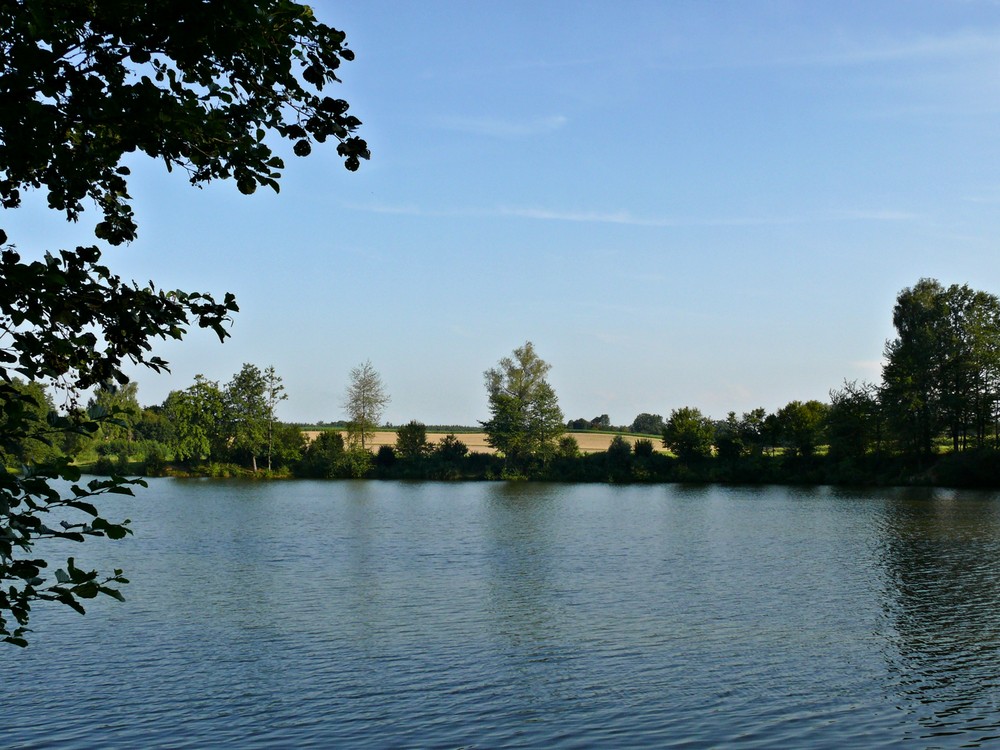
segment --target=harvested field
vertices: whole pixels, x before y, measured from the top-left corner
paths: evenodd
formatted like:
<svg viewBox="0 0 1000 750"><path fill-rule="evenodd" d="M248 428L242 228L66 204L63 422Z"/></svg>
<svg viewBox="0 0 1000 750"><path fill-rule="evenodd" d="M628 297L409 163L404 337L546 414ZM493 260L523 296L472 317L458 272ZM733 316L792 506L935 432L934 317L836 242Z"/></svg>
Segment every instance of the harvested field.
<svg viewBox="0 0 1000 750"><path fill-rule="evenodd" d="M611 434L588 432L567 432L566 434L575 438L582 453L592 453L606 451L615 435ZM486 433L459 433L455 436L468 447L471 452L487 453L492 454L496 451L486 443ZM396 436L395 431L384 430L373 433L371 440L371 446L374 450L383 445L395 446ZM436 445L445 437L447 433L427 432L427 439L432 445ZM643 436L637 436L624 434L621 436L631 444ZM311 441L320 431L304 431L306 438ZM663 451L660 439L653 439L654 447L659 451ZM340 433L346 438L347 432Z"/></svg>

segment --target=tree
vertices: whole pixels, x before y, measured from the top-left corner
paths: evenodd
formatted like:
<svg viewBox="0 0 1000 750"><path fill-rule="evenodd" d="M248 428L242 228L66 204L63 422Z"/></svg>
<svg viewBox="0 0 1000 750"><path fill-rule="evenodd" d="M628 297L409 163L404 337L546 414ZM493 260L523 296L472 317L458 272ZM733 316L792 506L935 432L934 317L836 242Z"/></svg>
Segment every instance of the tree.
<svg viewBox="0 0 1000 750"><path fill-rule="evenodd" d="M426 456L430 453L431 447L427 440L426 425L417 421L410 421L409 423L396 429L396 452L402 459L418 459Z"/></svg>
<svg viewBox="0 0 1000 750"><path fill-rule="evenodd" d="M259 368L251 364L245 363L239 372L228 383L224 392L224 407L225 421L230 431L230 448L232 452L248 461L253 471L257 471L257 456L263 452L267 441L270 413L266 390L267 386L265 377Z"/></svg>
<svg viewBox="0 0 1000 750"><path fill-rule="evenodd" d="M941 366L941 400L944 419L955 451L967 448L971 444L984 445L990 430L996 423L995 413L1000 377L1000 301L996 296L971 289L966 285L952 285L944 291L944 302L948 317L944 328L943 359Z"/></svg>
<svg viewBox="0 0 1000 750"><path fill-rule="evenodd" d="M223 3L142 4L124 0L69 1L22 0L0 4L0 206L18 208L27 189L45 189L49 206L75 222L91 200L100 214L94 230L98 238L115 245L133 239L137 233L123 160L136 151L185 171L193 185L230 177L247 194L262 184L277 190L282 162L272 151L274 139L291 141L296 155L308 155L312 143L334 138L345 166L353 171L368 154L366 143L354 134L360 122L347 113L347 102L321 94L326 85L336 82L340 61L353 59L343 33L319 22L308 7L288 0L233 0ZM102 251L94 245L37 254L38 260L25 261L0 229L0 400L6 404L0 425L0 451L29 439L52 440L53 430L86 435L98 427L75 402L79 392L104 382L127 383L126 362L162 371L168 364L150 352L157 338L181 339L193 323L226 339L229 316L239 308L230 294L220 303L207 294L165 290L126 282L100 263ZM106 493L128 493L139 481L115 477L79 485L80 472L63 459L22 474L0 473L0 639L24 646L32 603L56 600L83 613L82 600L102 594L121 599L122 571L106 575L76 568L72 558L48 580L41 574L49 563L33 552L36 541L52 537L80 541L89 536L123 537L130 531L125 523L113 523L102 517L93 501ZM13 377L62 386L68 415L45 423L27 407L31 400L11 385ZM53 523L64 509L82 513L90 520Z"/></svg>
<svg viewBox="0 0 1000 750"><path fill-rule="evenodd" d="M662 433L664 446L673 451L682 462L687 463L710 456L714 431L713 423L696 408L690 407L683 407L672 411Z"/></svg>
<svg viewBox="0 0 1000 750"><path fill-rule="evenodd" d="M348 432L350 443L360 445L361 449L366 449L366 442L380 422L383 412L390 399L380 376L369 360L351 370L349 383L345 394L344 407L349 417Z"/></svg>
<svg viewBox="0 0 1000 750"><path fill-rule="evenodd" d="M883 373L883 395L888 419L898 440L905 450L925 455L933 452L933 439L946 428L955 451L964 448L971 442L983 445L990 431L996 432L996 412L1000 379L1000 301L996 296L970 289L967 285L944 287L934 279L921 279L917 284L900 292L892 315L898 337L886 343Z"/></svg>
<svg viewBox="0 0 1000 750"><path fill-rule="evenodd" d="M306 444L305 436L299 427L291 424L275 423L273 427L272 436L273 443L271 448L274 467L279 468L292 466L301 460Z"/></svg>
<svg viewBox="0 0 1000 750"><path fill-rule="evenodd" d="M633 449L631 444L622 435L618 434L613 437L606 451L606 458L610 466L617 469L626 470L630 467L632 458Z"/></svg>
<svg viewBox="0 0 1000 750"><path fill-rule="evenodd" d="M141 416L141 408L137 398L138 384L133 382L120 385L112 381L99 384L87 406L88 415L93 419L104 419L99 434L99 439L106 442L115 440L122 441L130 447L134 439L133 429Z"/></svg>
<svg viewBox="0 0 1000 750"><path fill-rule="evenodd" d="M827 437L830 455L836 459L848 458L855 459L862 458L872 449L879 450L881 446L882 426L882 411L879 389L875 384L854 381L846 382L841 389L830 390L830 405L826 419Z"/></svg>
<svg viewBox="0 0 1000 750"><path fill-rule="evenodd" d="M274 448L275 436L276 408L278 403L287 399L281 377L277 375L274 366L268 366L263 373L265 402L267 409L267 431L266 446L267 468L270 472L272 468L272 456Z"/></svg>
<svg viewBox="0 0 1000 750"><path fill-rule="evenodd" d="M580 449L578 441L571 435L564 435L557 441L556 455L561 458L572 459L580 457Z"/></svg>
<svg viewBox="0 0 1000 750"><path fill-rule="evenodd" d="M433 454L445 462L456 463L465 457L469 452L468 446L452 433L442 438L438 445L434 447Z"/></svg>
<svg viewBox="0 0 1000 750"><path fill-rule="evenodd" d="M590 430L606 431L611 429L611 423L609 415L603 414L590 420Z"/></svg>
<svg viewBox="0 0 1000 750"><path fill-rule="evenodd" d="M172 391L164 402L163 411L173 428L171 446L177 460L184 462L218 458L228 449L229 433L225 425L225 402L224 395L217 382L209 380L198 373L193 384L183 391Z"/></svg>
<svg viewBox="0 0 1000 750"><path fill-rule="evenodd" d="M778 410L776 416L778 421L782 444L793 454L801 456L811 456L824 439L825 425L828 409L827 405L815 400L804 402L795 400Z"/></svg>
<svg viewBox="0 0 1000 750"><path fill-rule="evenodd" d="M936 280L922 279L912 288L906 288L899 293L893 312L893 323L898 335L896 339L886 343L883 373L889 415L895 434L907 450L926 455L932 453L932 442L942 423L940 389L942 326L946 317L942 287Z"/></svg>
<svg viewBox="0 0 1000 750"><path fill-rule="evenodd" d="M759 407L743 414L738 423L739 438L742 445L753 456L760 456L763 452L767 437L767 431L765 424L768 415L764 407Z"/></svg>
<svg viewBox="0 0 1000 750"><path fill-rule="evenodd" d="M7 421L9 415L14 416L25 410L29 420L41 425L49 423L51 417L55 415L56 410L50 394L38 382L27 382L15 377L9 385L17 395L0 396L0 419ZM5 443L0 450L0 460L5 465L10 465L16 469L42 464L55 458L59 454L47 433L24 434L24 439L18 442L12 441Z"/></svg>
<svg viewBox="0 0 1000 750"><path fill-rule="evenodd" d="M662 433L664 426L664 421L662 416L658 414L640 413L634 420L630 428L631 432L641 434L658 435Z"/></svg>
<svg viewBox="0 0 1000 750"><path fill-rule="evenodd" d="M486 371L484 375L492 418L481 424L487 435L487 443L503 454L506 461L522 469L532 460L545 461L553 455L557 439L564 433L563 418L555 392L545 378L551 366L536 355L532 342L528 342L513 351L513 357L504 357L496 367Z"/></svg>
<svg viewBox="0 0 1000 750"><path fill-rule="evenodd" d="M345 452L344 439L338 430L324 430L310 443L306 446L302 459L296 467L296 473L300 476L318 478L331 478L335 477L344 460Z"/></svg>
<svg viewBox="0 0 1000 750"><path fill-rule="evenodd" d="M632 446L635 457L648 458L654 455L655 451L655 447L651 439L643 438L638 438Z"/></svg>
<svg viewBox="0 0 1000 750"><path fill-rule="evenodd" d="M737 418L735 412L731 411L727 414L727 419L714 425L715 432L714 441L719 459L725 460L735 460L741 458L747 450L740 427L740 422Z"/></svg>

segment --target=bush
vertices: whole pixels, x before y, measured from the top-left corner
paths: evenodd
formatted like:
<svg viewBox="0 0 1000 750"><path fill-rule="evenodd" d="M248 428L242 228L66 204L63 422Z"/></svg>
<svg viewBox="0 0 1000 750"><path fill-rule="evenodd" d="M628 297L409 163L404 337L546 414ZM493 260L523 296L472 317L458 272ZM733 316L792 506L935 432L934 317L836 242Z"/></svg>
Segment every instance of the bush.
<svg viewBox="0 0 1000 750"><path fill-rule="evenodd" d="M390 468L396 461L396 453L392 446L386 445L381 445L378 450L375 459L375 465L380 468Z"/></svg>
<svg viewBox="0 0 1000 750"><path fill-rule="evenodd" d="M650 439L642 438L636 440L633 447L634 454L638 457L648 457L654 454L655 450L653 442Z"/></svg>
<svg viewBox="0 0 1000 750"><path fill-rule="evenodd" d="M101 455L93 465L92 470L94 474L108 476L119 473L117 465L108 455Z"/></svg>
<svg viewBox="0 0 1000 750"><path fill-rule="evenodd" d="M450 462L456 462L460 460L468 454L468 447L452 433L443 438L435 450L436 456L442 460Z"/></svg>
<svg viewBox="0 0 1000 750"><path fill-rule="evenodd" d="M578 457L580 453L578 441L572 436L568 435L564 435L559 439L556 454L557 458L565 458L570 459Z"/></svg>
<svg viewBox="0 0 1000 750"><path fill-rule="evenodd" d="M141 449L144 459L144 466L143 473L150 476L162 476L166 466L168 455L168 449L163 443L153 440L147 440L142 442Z"/></svg>
<svg viewBox="0 0 1000 750"><path fill-rule="evenodd" d="M371 471L373 463L373 457L369 450L358 447L354 447L344 453L337 466L334 476L344 478L351 478L358 479L362 478Z"/></svg>
<svg viewBox="0 0 1000 750"><path fill-rule="evenodd" d="M414 459L426 456L430 452L431 447L426 438L426 425L416 421L410 421L407 425L403 425L396 430L396 451L401 459Z"/></svg>

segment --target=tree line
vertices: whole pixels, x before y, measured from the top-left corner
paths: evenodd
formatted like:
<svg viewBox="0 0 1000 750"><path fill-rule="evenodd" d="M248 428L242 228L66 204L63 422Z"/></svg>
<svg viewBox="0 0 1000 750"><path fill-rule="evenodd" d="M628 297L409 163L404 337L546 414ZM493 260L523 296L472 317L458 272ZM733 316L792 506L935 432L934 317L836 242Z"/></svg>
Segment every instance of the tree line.
<svg viewBox="0 0 1000 750"><path fill-rule="evenodd" d="M162 404L140 408L135 383L101 382L80 414L57 414L48 393L36 383L13 381L41 418L75 419L96 425L91 432L64 431L61 443L27 438L6 454L7 463L36 464L60 456L90 456L95 472L114 475L137 470L152 474L174 471L212 474L257 473L310 477L447 478L526 478L581 481L784 481L991 484L999 479L995 454L1000 445L1000 303L996 296L961 285L944 286L929 278L899 292L892 314L897 336L886 343L882 382L847 382L829 392L829 400L792 401L773 412L760 408L714 420L692 405L673 409L668 416L641 412L628 427L612 427L608 416L566 421L547 377L550 367L528 341L483 374L491 417L479 423L496 455L474 454L454 433L438 444L427 442L427 426L415 420L396 429L396 443L373 448L371 440L390 398L379 373L368 361L352 369L342 405L347 419L310 442L298 426L279 422L275 409L288 397L276 368L246 364L224 385L199 375L188 388L171 392ZM629 441L617 436L605 452L584 456L570 430L626 431L644 437Z"/></svg>

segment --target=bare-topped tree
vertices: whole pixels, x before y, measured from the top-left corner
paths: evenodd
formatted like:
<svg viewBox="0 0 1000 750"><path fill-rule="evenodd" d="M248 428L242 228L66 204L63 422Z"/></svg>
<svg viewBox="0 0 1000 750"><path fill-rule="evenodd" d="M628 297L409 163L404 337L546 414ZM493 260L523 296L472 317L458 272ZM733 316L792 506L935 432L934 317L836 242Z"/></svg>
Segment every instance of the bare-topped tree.
<svg viewBox="0 0 1000 750"><path fill-rule="evenodd" d="M351 370L350 375L350 382L347 388L343 405L349 416L348 434L350 443L365 449L368 437L372 434L379 424L386 405L390 400L381 377L369 360Z"/></svg>

